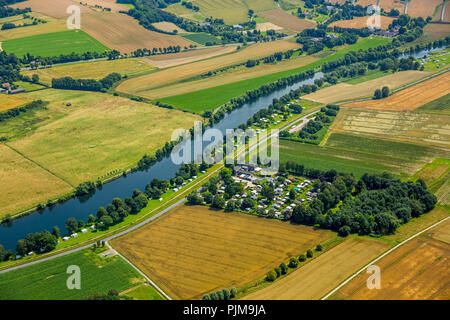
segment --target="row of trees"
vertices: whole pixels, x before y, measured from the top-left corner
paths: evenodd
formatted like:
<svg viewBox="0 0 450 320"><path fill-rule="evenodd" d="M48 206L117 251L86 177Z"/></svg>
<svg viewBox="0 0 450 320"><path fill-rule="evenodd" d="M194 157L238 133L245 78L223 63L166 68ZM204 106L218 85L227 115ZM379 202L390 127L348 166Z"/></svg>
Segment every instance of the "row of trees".
<svg viewBox="0 0 450 320"><path fill-rule="evenodd" d="M119 73L112 73L100 80L90 79L74 79L70 77L58 78L52 78L52 87L59 89L81 90L88 91L98 91L105 92L113 86L115 82L120 81L122 77Z"/></svg>
<svg viewBox="0 0 450 320"><path fill-rule="evenodd" d="M48 105L48 103L41 100L37 100L32 102L31 102L23 106L10 109L6 111L0 113L0 122L19 116L22 113L24 113L31 110L42 109L46 107L44 106Z"/></svg>
<svg viewBox="0 0 450 320"><path fill-rule="evenodd" d="M203 295L202 300L229 300L235 297L236 297L237 291L235 287L232 287L230 290L226 288L207 294Z"/></svg>
<svg viewBox="0 0 450 320"><path fill-rule="evenodd" d="M390 93L389 87L385 86L380 90L381 89L377 89L375 90L373 99L381 99L385 98L389 96L389 91Z"/></svg>
<svg viewBox="0 0 450 320"><path fill-rule="evenodd" d="M12 8L7 5L9 5L24 1L26 0L0 0L0 18L3 18L22 14L26 13L31 12L31 9L29 8L20 9L16 8Z"/></svg>
<svg viewBox="0 0 450 320"><path fill-rule="evenodd" d="M308 249L306 252L301 254L297 257L291 257L288 264L286 266L286 263L282 262L279 266L267 272L265 279L266 281L271 282L275 281L278 278L283 275L287 274L289 270L289 268L294 269L298 267L299 263L306 261L308 258L312 258L314 254L312 249ZM315 251L319 252L323 250L323 248L320 244L316 246Z"/></svg>

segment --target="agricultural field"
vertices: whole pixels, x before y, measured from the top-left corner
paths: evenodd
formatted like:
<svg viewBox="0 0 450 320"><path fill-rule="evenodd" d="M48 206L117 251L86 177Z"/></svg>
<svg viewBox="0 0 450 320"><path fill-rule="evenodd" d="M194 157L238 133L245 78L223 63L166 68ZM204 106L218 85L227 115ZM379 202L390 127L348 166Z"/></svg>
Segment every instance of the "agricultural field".
<svg viewBox="0 0 450 320"><path fill-rule="evenodd" d="M291 49L295 49L299 47L296 43L282 40L275 43L263 43L255 44L230 54L225 55L193 63L183 65L165 70L163 70L147 75L127 80L118 86L117 91L124 93L133 94L152 99L157 98L148 93L153 89L166 86L178 82L215 70L237 64L246 62L250 57L255 59L265 57L280 51L285 51Z"/></svg>
<svg viewBox="0 0 450 320"><path fill-rule="evenodd" d="M385 242L375 240L352 237L339 244L283 278L264 288L248 295L243 298L245 300L316 300L320 299L359 269L385 251L389 249L391 245Z"/></svg>
<svg viewBox="0 0 450 320"><path fill-rule="evenodd" d="M449 35L450 33L450 26L449 24L429 23L424 29L424 34L420 38L415 41L420 42L426 42L438 40ZM450 14L450 10L446 10L446 12ZM446 21L450 21L450 18Z"/></svg>
<svg viewBox="0 0 450 320"><path fill-rule="evenodd" d="M121 293L122 294L133 297L134 300L165 300L156 290L156 289L151 286L147 284L143 284L129 290L127 290Z"/></svg>
<svg viewBox="0 0 450 320"><path fill-rule="evenodd" d="M362 109L342 107L331 129L335 132L349 133L407 142L417 144L433 146L446 149L450 149L450 129L449 125L450 121L450 117L446 115L441 115L438 117L432 114L419 113L415 112L405 112L378 110ZM415 103L412 100L411 104Z"/></svg>
<svg viewBox="0 0 450 320"><path fill-rule="evenodd" d="M17 56L21 57L27 53L34 55L43 57L56 56L63 54L69 54L74 53L97 52L99 53L110 50L108 48L81 30L70 30L53 33L44 34L21 38L8 40L2 42L2 48L8 53L13 53ZM44 46L41 44L43 43L47 44Z"/></svg>
<svg viewBox="0 0 450 320"><path fill-rule="evenodd" d="M114 72L130 76L136 74L148 72L157 69L149 63L147 59L139 58L132 58L130 59L126 59L105 61L85 62L76 63L43 69L23 71L22 74L30 77L34 74L38 75L41 83L48 85L51 85L51 80L54 78L60 78L69 76L75 79L101 79Z"/></svg>
<svg viewBox="0 0 450 320"><path fill-rule="evenodd" d="M424 166L425 163L437 155L441 155L446 153L439 149L398 142L347 134L335 133L333 131L326 141L325 146L319 146L296 142L283 140L280 141L280 162L292 161L313 168L319 169L325 171L332 167L339 172L353 173L357 178L366 173L374 173L389 172L403 176L410 176Z"/></svg>
<svg viewBox="0 0 450 320"><path fill-rule="evenodd" d="M24 136L7 143L25 156L37 162L48 170L75 186L82 182L89 180L94 180L114 170L127 168L136 164L145 153L152 154L166 142L170 140L172 131L179 128L190 128L199 117L187 113L155 107L147 104L105 94L48 89L25 94L28 99L43 99L51 102L46 108L59 112L65 108L65 114L39 126ZM71 103L71 107L64 107L67 103Z"/></svg>
<svg viewBox="0 0 450 320"><path fill-rule="evenodd" d="M189 63L201 60L212 58L218 56L227 54L236 51L237 46L226 46L222 47L215 47L185 51L177 53L164 54L143 58L151 64L159 68L166 68Z"/></svg>
<svg viewBox="0 0 450 320"><path fill-rule="evenodd" d="M248 10L251 9L256 13L273 9L277 7L275 1L271 0L194 0L193 4L201 8L197 14L195 11L184 8L181 4L175 4L167 8L168 11L178 14L190 19L190 15L196 14L202 17L211 17L224 19L225 23L230 24L234 24L243 23L249 21Z"/></svg>
<svg viewBox="0 0 450 320"><path fill-rule="evenodd" d="M27 0L29 1L20 2L10 6L13 8L18 8L22 9L27 8L31 8L33 12L37 12L42 13L51 17L60 19L61 18L67 18L68 16L67 12L67 8L72 5L79 3L74 1L68 0L60 0L56 1L52 0ZM81 14L85 14L93 11L85 6L80 6Z"/></svg>
<svg viewBox="0 0 450 320"><path fill-rule="evenodd" d="M213 44L217 43L219 45L220 41L218 38L206 33L190 33L188 34L183 34L182 37L183 38L201 45L205 45L209 43Z"/></svg>
<svg viewBox="0 0 450 320"><path fill-rule="evenodd" d="M94 9L94 10L99 6L103 8L108 8L112 10L114 12L124 11L128 11L129 9L128 5L117 3L117 0L82 0L82 4Z"/></svg>
<svg viewBox="0 0 450 320"><path fill-rule="evenodd" d="M24 157L4 144L0 144L0 179L2 182L0 185L0 219L9 213L18 212L22 211L39 203L48 201L47 200L72 191L72 186L59 178L44 168Z"/></svg>
<svg viewBox="0 0 450 320"><path fill-rule="evenodd" d="M413 110L421 106L437 99L450 93L450 71L443 74L400 91L384 99L368 101L357 102L346 104L346 106L351 107L375 110L407 111Z"/></svg>
<svg viewBox="0 0 450 320"><path fill-rule="evenodd" d="M371 24L368 25L373 25L370 22L369 17L356 17L351 20L341 20L334 22L330 24L330 28L335 26L343 28L348 28L359 29L367 27L369 22ZM387 29L388 27L392 22L395 18L383 16L380 16L381 28L382 29Z"/></svg>
<svg viewBox="0 0 450 320"><path fill-rule="evenodd" d="M260 13L259 16L272 23L276 25L281 27L287 31L297 33L307 29L313 28L316 24L314 22L296 17L280 9L272 10Z"/></svg>
<svg viewBox="0 0 450 320"><path fill-rule="evenodd" d="M13 108L19 107L27 103L31 102L31 100L25 99L22 96L18 95L8 95L4 93L0 95L1 104L0 107L0 112L3 112Z"/></svg>
<svg viewBox="0 0 450 320"><path fill-rule="evenodd" d="M450 296L450 285L449 281L450 275L449 262L450 248L449 244L438 241L427 235L424 235L407 243L383 258L377 263L381 270L381 289L377 290L369 290L366 285L368 274L362 273L341 289L330 298L334 299L374 300L448 300ZM448 224L447 229L443 231L448 233ZM438 229L434 233L439 233Z"/></svg>
<svg viewBox="0 0 450 320"><path fill-rule="evenodd" d="M325 88L304 96L305 99L316 101L326 104L352 100L360 98L371 97L373 96L375 90L387 86L392 90L426 77L429 73L428 72L411 70L409 71L404 71L393 73L394 74L385 73L386 75L375 79L355 84L341 83ZM362 104L371 102L361 102Z"/></svg>
<svg viewBox="0 0 450 320"><path fill-rule="evenodd" d="M434 192L438 200L438 202L444 205L450 205L450 159L446 158L436 158L430 163L426 165L412 177L414 178L419 178L425 181L425 182L429 187L432 192Z"/></svg>
<svg viewBox="0 0 450 320"><path fill-rule="evenodd" d="M163 31L168 32L172 32L176 31L178 33L185 33L186 31L180 28L173 23L169 22L160 22L156 23L151 24L156 28Z"/></svg>
<svg viewBox="0 0 450 320"><path fill-rule="evenodd" d="M432 229L429 235L433 238L440 241L444 242L450 245L450 220L447 220L439 225Z"/></svg>
<svg viewBox="0 0 450 320"><path fill-rule="evenodd" d="M257 30L261 32L265 32L269 30L273 30L278 31L283 29L283 28L274 24L270 22L265 22L261 23L257 23L256 27L256 31Z"/></svg>
<svg viewBox="0 0 450 320"><path fill-rule="evenodd" d="M173 298L182 299L198 299L205 293L226 287L236 287L263 276L266 271L293 255L297 255L316 245L334 237L334 233L323 230L314 230L310 227L293 225L288 223L260 218L249 215L210 210L205 207L193 207L181 205L155 221L125 236L113 240L112 245L137 266Z"/></svg>
<svg viewBox="0 0 450 320"><path fill-rule="evenodd" d="M104 258L99 256L90 249L81 251L47 261L0 275L0 300L79 300L86 299L90 294L97 293L107 294L109 290L114 289L120 292L125 290L143 281L142 276L120 257L116 256ZM81 290L68 290L66 282L69 275L65 272L70 265L76 265L80 267L81 273Z"/></svg>

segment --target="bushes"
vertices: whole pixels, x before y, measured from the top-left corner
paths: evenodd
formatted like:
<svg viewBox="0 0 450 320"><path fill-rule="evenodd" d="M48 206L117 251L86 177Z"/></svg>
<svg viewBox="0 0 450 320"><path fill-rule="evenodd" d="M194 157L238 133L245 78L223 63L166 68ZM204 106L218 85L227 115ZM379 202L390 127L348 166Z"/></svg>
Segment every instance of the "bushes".
<svg viewBox="0 0 450 320"><path fill-rule="evenodd" d="M104 92L109 89L113 86L115 82L121 80L121 75L117 73L112 73L100 80L88 79L74 79L70 77L58 78L52 78L52 87L59 89L81 90L88 91L102 91Z"/></svg>
<svg viewBox="0 0 450 320"><path fill-rule="evenodd" d="M229 300L235 297L237 292L235 287L234 289L234 287L230 290L226 288L216 291L209 294L204 294L202 298L202 300Z"/></svg>
<svg viewBox="0 0 450 320"><path fill-rule="evenodd" d="M19 116L22 113L24 113L31 110L45 108L45 107L48 103L41 100L37 100L20 107L14 108L0 113L0 122L3 121Z"/></svg>

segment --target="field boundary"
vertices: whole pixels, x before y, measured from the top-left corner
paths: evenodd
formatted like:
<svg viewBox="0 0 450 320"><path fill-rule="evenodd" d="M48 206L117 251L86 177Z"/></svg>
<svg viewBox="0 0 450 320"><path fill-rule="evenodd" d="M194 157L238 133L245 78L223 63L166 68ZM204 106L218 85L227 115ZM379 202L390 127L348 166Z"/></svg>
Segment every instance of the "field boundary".
<svg viewBox="0 0 450 320"><path fill-rule="evenodd" d="M429 230L450 219L450 216L447 217L428 227L410 237L392 248L388 250L381 255L376 258L363 267L361 269L345 280L338 286L331 291L320 300L326 300L344 286L369 267L400 247L419 236L425 232Z"/></svg>

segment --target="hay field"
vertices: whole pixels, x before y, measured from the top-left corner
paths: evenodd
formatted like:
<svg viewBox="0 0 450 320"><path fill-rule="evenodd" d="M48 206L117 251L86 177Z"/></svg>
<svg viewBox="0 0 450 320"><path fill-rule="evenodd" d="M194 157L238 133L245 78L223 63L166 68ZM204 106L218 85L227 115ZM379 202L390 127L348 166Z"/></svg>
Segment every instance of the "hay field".
<svg viewBox="0 0 450 320"><path fill-rule="evenodd" d="M448 149L450 148L450 116L443 115L437 116L429 114L410 112L404 112L347 108L343 107L338 115L332 127L332 132L342 132L380 137L384 139L391 139L427 145L431 145Z"/></svg>
<svg viewBox="0 0 450 320"><path fill-rule="evenodd" d="M421 17L426 18L429 16L433 16L435 10L442 2L442 0L410 0L408 4L407 10L407 14L413 17ZM404 2L397 0L381 0L380 4L381 8L388 12L392 9L397 9L401 15L404 11ZM356 4L364 7L377 4L377 0L358 0Z"/></svg>
<svg viewBox="0 0 450 320"><path fill-rule="evenodd" d="M296 17L280 9L272 10L260 13L259 15L266 20L276 25L288 30L296 32L300 32L306 29L313 28L316 24L314 22Z"/></svg>
<svg viewBox="0 0 450 320"><path fill-rule="evenodd" d="M302 226L241 214L210 210L205 207L193 207L181 205L152 223L112 241L112 245L134 264L138 267L173 298L180 299L199 299L202 294L226 287L239 286L263 276L265 272L291 256L299 254L333 237L334 233L323 230L314 230L310 227Z"/></svg>
<svg viewBox="0 0 450 320"><path fill-rule="evenodd" d="M149 57L143 58L151 64L159 68L166 68L179 65L193 62L197 61L211 58L229 53L230 53L236 50L237 46L226 46L222 47L216 47L201 49L192 50L171 54L166 54L156 55Z"/></svg>
<svg viewBox="0 0 450 320"><path fill-rule="evenodd" d="M284 40L275 42L255 44L233 53L210 59L179 66L128 80L122 83L118 86L117 91L125 93L134 94L149 98L153 98L146 92L152 89L162 87L215 70L225 67L245 62L250 59L255 59L271 55L279 51L285 51L298 48L298 44Z"/></svg>
<svg viewBox="0 0 450 320"><path fill-rule="evenodd" d="M124 11L128 11L130 8L123 4L117 3L117 0L82 0L83 5L87 4L87 5L91 7L100 6L103 8L109 8L114 12Z"/></svg>
<svg viewBox="0 0 450 320"><path fill-rule="evenodd" d="M8 110L14 108L21 106L29 102L31 102L31 100L25 99L23 99L22 95L8 95L4 93L0 95L0 102L1 100L0 108L0 112L3 112Z"/></svg>
<svg viewBox="0 0 450 320"><path fill-rule="evenodd" d="M256 30L257 30L261 32L265 32L269 30L276 30L274 31L282 30L283 28L274 24L270 22L267 22L263 23L258 23L256 26Z"/></svg>
<svg viewBox="0 0 450 320"><path fill-rule="evenodd" d="M172 32L176 29L177 33L186 33L186 31L180 28L176 25L173 23L164 21L164 22L153 23L152 25L158 29L167 32Z"/></svg>
<svg viewBox="0 0 450 320"><path fill-rule="evenodd" d="M204 17L223 18L226 24L234 24L243 23L249 21L248 10L253 9L255 13L272 9L277 7L276 3L272 0L195 0L194 4L200 8L199 14ZM167 11L171 11L170 6Z"/></svg>
<svg viewBox="0 0 450 320"><path fill-rule="evenodd" d="M341 83L325 88L304 96L305 99L317 101L323 103L331 103L373 96L375 90L380 89L384 86L388 86L392 90L402 86L403 85L419 80L430 74L428 72L411 70L407 71L398 72L354 85L346 83ZM358 103L354 103L363 105L372 103L370 100ZM382 106L387 99L376 101Z"/></svg>
<svg viewBox="0 0 450 320"><path fill-rule="evenodd" d="M147 72L156 69L153 65L149 64L146 59L138 58L133 58L127 59L105 61L85 62L71 64L53 67L52 68L33 70L23 71L21 74L31 76L34 74L39 74L40 82L45 84L50 85L53 78L59 78L69 76L75 79L99 79L103 78L109 74L115 72L119 73L122 75L130 75L141 72Z"/></svg>
<svg viewBox="0 0 450 320"><path fill-rule="evenodd" d="M446 72L446 73L415 85L404 90L402 90L384 99L358 102L346 104L346 106L350 107L380 110L384 110L401 111L412 110L437 99L450 93L450 72Z"/></svg>
<svg viewBox="0 0 450 320"><path fill-rule="evenodd" d="M0 219L8 213L19 212L46 201L51 198L54 198L72 190L72 186L62 180L11 149L3 144L0 144L0 182Z"/></svg>
<svg viewBox="0 0 450 320"><path fill-rule="evenodd" d="M346 28L359 29L367 27L367 25L369 17L355 17L354 19L350 20L341 20L331 23L330 27L338 26L336 27ZM387 28L392 22L395 18L384 16L380 16L381 25L381 29L387 29Z"/></svg>
<svg viewBox="0 0 450 320"><path fill-rule="evenodd" d="M426 104L414 110L417 112L420 112L438 114L443 114L450 115L450 94L448 94L444 96Z"/></svg>
<svg viewBox="0 0 450 320"><path fill-rule="evenodd" d="M206 78L199 80L177 83L145 92L145 96L156 98L163 98L197 91L240 81L256 78L305 66L318 60L317 58L310 56L302 56L304 57L295 58L277 63L278 64L264 64L251 68L242 68L233 72L229 72Z"/></svg>
<svg viewBox="0 0 450 320"><path fill-rule="evenodd" d="M176 35L168 35L148 30L141 26L137 20L125 14L104 12L92 12L83 15L82 30L83 30L110 48L115 49L123 53L129 53L138 49L149 48L147 49L180 45L182 47L191 45L193 43Z"/></svg>
<svg viewBox="0 0 450 320"><path fill-rule="evenodd" d="M348 239L319 256L300 268L285 277L262 289L244 297L243 300L316 300L320 299L359 269L382 253L390 248L390 244L380 241L353 237Z"/></svg>
<svg viewBox="0 0 450 320"><path fill-rule="evenodd" d="M450 24L429 23L424 29L424 33L420 39L422 43L423 42L427 42L437 40L447 36L450 35ZM446 12L449 12L449 16L450 14L450 9L449 11L446 6L446 8ZM450 23L450 16L448 20Z"/></svg>
<svg viewBox="0 0 450 320"><path fill-rule="evenodd" d="M15 8L21 8L21 9L29 7L31 8L33 12L39 12L52 17L57 18L65 18L69 16L66 12L67 8L72 5L77 5L80 7L82 15L89 12L94 11L84 6L80 6L79 1L63 0L30 0L22 2L9 6Z"/></svg>
<svg viewBox="0 0 450 320"><path fill-rule="evenodd" d="M338 291L331 299L372 300L446 300L450 299L450 270L449 266L450 260L450 245L440 242L426 236L422 236L411 241L388 255L376 263L381 268L381 289L377 290L369 290L366 285L366 281L369 275L363 272L349 283Z"/></svg>
<svg viewBox="0 0 450 320"><path fill-rule="evenodd" d="M433 238L437 240L442 241L450 245L450 220L447 220L431 230L431 232L429 235Z"/></svg>
<svg viewBox="0 0 450 320"><path fill-rule="evenodd" d="M118 97L98 93L74 91L49 90L26 93L25 97L31 99L42 99L50 102L47 108L51 110L59 110L62 106L66 110L66 114L35 128L23 137L13 140L9 144L44 167L76 186L80 183L89 180L95 180L99 177L107 174L114 170L123 169L136 164L145 153L152 154L166 142L170 140L172 131L178 128L190 128L199 117L193 115L172 110L164 109ZM69 101L73 106L64 107Z"/></svg>

